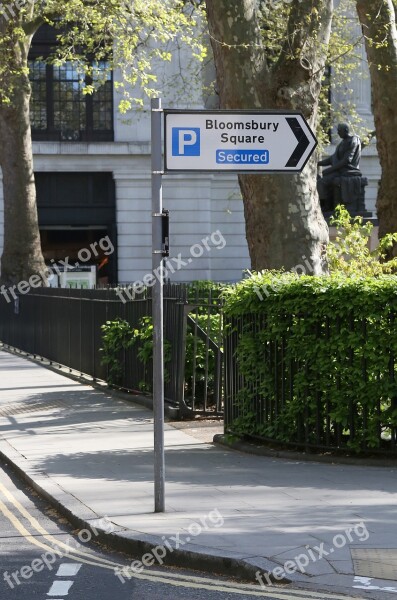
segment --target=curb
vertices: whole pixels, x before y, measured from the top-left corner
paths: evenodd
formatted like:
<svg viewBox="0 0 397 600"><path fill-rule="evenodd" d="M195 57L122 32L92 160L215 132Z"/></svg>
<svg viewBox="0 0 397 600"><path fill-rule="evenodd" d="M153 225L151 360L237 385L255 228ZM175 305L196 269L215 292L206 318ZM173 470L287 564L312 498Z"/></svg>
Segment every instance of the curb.
<svg viewBox="0 0 397 600"><path fill-rule="evenodd" d="M98 533L95 539L115 550L127 553L138 558L164 543L160 536L149 535L119 527L110 534L96 523L106 515L99 515L89 508L74 496L65 490L47 474L31 466L28 459L24 457L6 440L2 439L0 434L0 460L4 461L16 474L63 515L74 526L80 529L89 529L93 526ZM263 576L267 575L273 584L287 584L293 581L287 577L277 581L271 573L279 565L267 559L260 559L257 564L236 557L231 554L215 555L212 548L208 548L209 552L198 552L193 549L174 549L166 554L163 560L165 566L178 567L215 574L235 577L240 580L252 583L258 570ZM64 367L58 367L48 361L45 363L31 355L9 347L0 346L2 350L23 358L59 374L103 392L124 400L142 405L152 409L151 399L141 396L134 396L115 390L109 389L105 383L91 381L84 375L71 372ZM167 416L172 419L172 409Z"/></svg>
<svg viewBox="0 0 397 600"><path fill-rule="evenodd" d="M268 457L310 462L324 463L337 465L342 464L366 467L397 468L397 457L393 459L382 458L376 459L361 457L351 457L334 455L318 454L307 454L303 452L284 450L276 450L257 443L237 439L230 434L216 434L213 438L214 444L236 451L258 456Z"/></svg>
<svg viewBox="0 0 397 600"><path fill-rule="evenodd" d="M97 514L51 479L49 475L30 467L27 460L23 458L7 441L0 439L0 459L6 463L18 477L24 481L55 508L76 528L91 530L94 526L97 533L95 540L103 543L114 550L127 553L133 557L141 557L164 543L162 538L137 532L135 537L131 537L131 530L120 527L109 533L97 524L105 516ZM217 555L189 550L174 549L163 557L164 566L177 567L199 571L204 571L213 575L233 576L239 580L252 583L258 570L264 576L268 575L270 582L281 585L293 582L289 579L276 580L272 574L272 570L279 565L269 560L263 559L256 565L234 557L225 555Z"/></svg>
<svg viewBox="0 0 397 600"><path fill-rule="evenodd" d="M119 526L111 532L102 528L99 523L107 515L99 515L56 482L47 473L36 468L6 440L0 434L0 457L16 474L54 507L73 525L78 529L97 530L96 540L103 543L111 549L127 553L132 557L142 558L144 554L151 553L156 547L164 545L164 537L146 534L138 531ZM276 593L277 586L293 584L303 590L308 589L320 593L320 591L337 593L337 589L330 589L325 586L313 588L309 577L294 573L291 577L275 578L273 572L280 564L260 556L239 557L236 552L226 552L220 549L221 554L214 554L218 549L201 546L202 551L197 551L195 544L187 544L183 550L173 549L164 556L163 562L164 566L185 568L195 571L204 571L211 575L222 575L251 583L255 582L258 572L276 587L272 590ZM224 434L214 435L214 442L232 449L258 454L252 451L253 444L230 442L230 435L227 443ZM48 366L21 353L7 350L11 353L24 358L60 374L69 375L51 365ZM109 390L103 385L94 386L84 377L71 375L71 378L109 394ZM272 452L271 456L277 456L291 459L291 453ZM346 589L338 592L346 594Z"/></svg>

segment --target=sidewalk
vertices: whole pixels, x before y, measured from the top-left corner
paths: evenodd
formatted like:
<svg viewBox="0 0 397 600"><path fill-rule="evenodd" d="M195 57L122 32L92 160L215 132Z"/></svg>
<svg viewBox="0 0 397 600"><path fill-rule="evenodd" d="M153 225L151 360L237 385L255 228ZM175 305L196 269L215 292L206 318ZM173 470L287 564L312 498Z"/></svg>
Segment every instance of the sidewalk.
<svg viewBox="0 0 397 600"><path fill-rule="evenodd" d="M117 527L111 543L139 553L138 559L145 551L145 544L137 544L137 540L155 546L175 537L179 538L181 553L172 552L171 559L187 566L211 566L214 572L230 567L233 576L239 564L252 571L252 582L256 571L269 572L278 566L295 585L372 598L397 598L397 468L329 464L247 455L208 443L194 426L166 424L166 514L153 514L153 434L152 413L144 408L77 382L24 358L0 350L0 452L72 518L83 524L106 515ZM303 572L288 573L288 561L304 564Z"/></svg>

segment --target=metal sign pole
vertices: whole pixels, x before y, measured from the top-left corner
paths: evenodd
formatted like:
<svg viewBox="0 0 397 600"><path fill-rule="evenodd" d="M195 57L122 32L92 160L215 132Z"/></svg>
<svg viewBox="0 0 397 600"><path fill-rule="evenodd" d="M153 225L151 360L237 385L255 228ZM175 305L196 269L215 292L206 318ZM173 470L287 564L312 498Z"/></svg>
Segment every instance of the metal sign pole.
<svg viewBox="0 0 397 600"><path fill-rule="evenodd" d="M165 470L164 447L164 377L163 344L163 250L162 246L163 230L162 189L162 142L161 138L162 128L162 116L161 99L151 99L151 155L152 177L152 266L155 283L152 289L153 348L153 402L154 424L154 478L155 512L165 512Z"/></svg>

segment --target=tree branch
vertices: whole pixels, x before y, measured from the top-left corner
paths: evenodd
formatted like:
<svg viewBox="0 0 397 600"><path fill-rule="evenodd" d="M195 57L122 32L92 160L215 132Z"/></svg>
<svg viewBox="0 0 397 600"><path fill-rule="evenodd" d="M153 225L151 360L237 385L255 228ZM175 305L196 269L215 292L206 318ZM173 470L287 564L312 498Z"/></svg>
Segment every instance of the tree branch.
<svg viewBox="0 0 397 600"><path fill-rule="evenodd" d="M289 17L285 42L277 64L277 69L289 63L293 71L300 77L303 73L307 77L308 72L314 73L319 67L324 68L323 60L324 54L323 45L328 45L333 9L333 0L294 0Z"/></svg>
<svg viewBox="0 0 397 600"><path fill-rule="evenodd" d="M31 21L22 24L22 28L26 35L31 36L29 35L34 35L39 28L46 22L44 18L41 16L37 16L36 18Z"/></svg>
<svg viewBox="0 0 397 600"><path fill-rule="evenodd" d="M268 70L264 47L262 41L257 0L207 0L206 6L210 37L217 71L217 78L220 90L221 104L225 108L235 94L236 84L240 87L241 103L254 106L259 104L257 93L258 74L265 74Z"/></svg>

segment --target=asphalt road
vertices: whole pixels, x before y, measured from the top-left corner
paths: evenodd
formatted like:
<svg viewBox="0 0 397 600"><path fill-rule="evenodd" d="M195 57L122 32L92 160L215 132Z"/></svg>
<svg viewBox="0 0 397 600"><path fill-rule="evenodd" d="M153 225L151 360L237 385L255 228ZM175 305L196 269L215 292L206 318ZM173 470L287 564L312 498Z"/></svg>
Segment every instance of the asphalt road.
<svg viewBox="0 0 397 600"><path fill-rule="evenodd" d="M258 586L240 583L206 574L158 567L148 568L129 577L120 570L137 558L110 551L91 541L95 539L95 532L74 530L72 526L34 492L15 477L6 465L0 466L0 600L178 600L243 600L257 597L269 600L313 600L332 599L332 594L325 595L282 587L262 589Z"/></svg>

